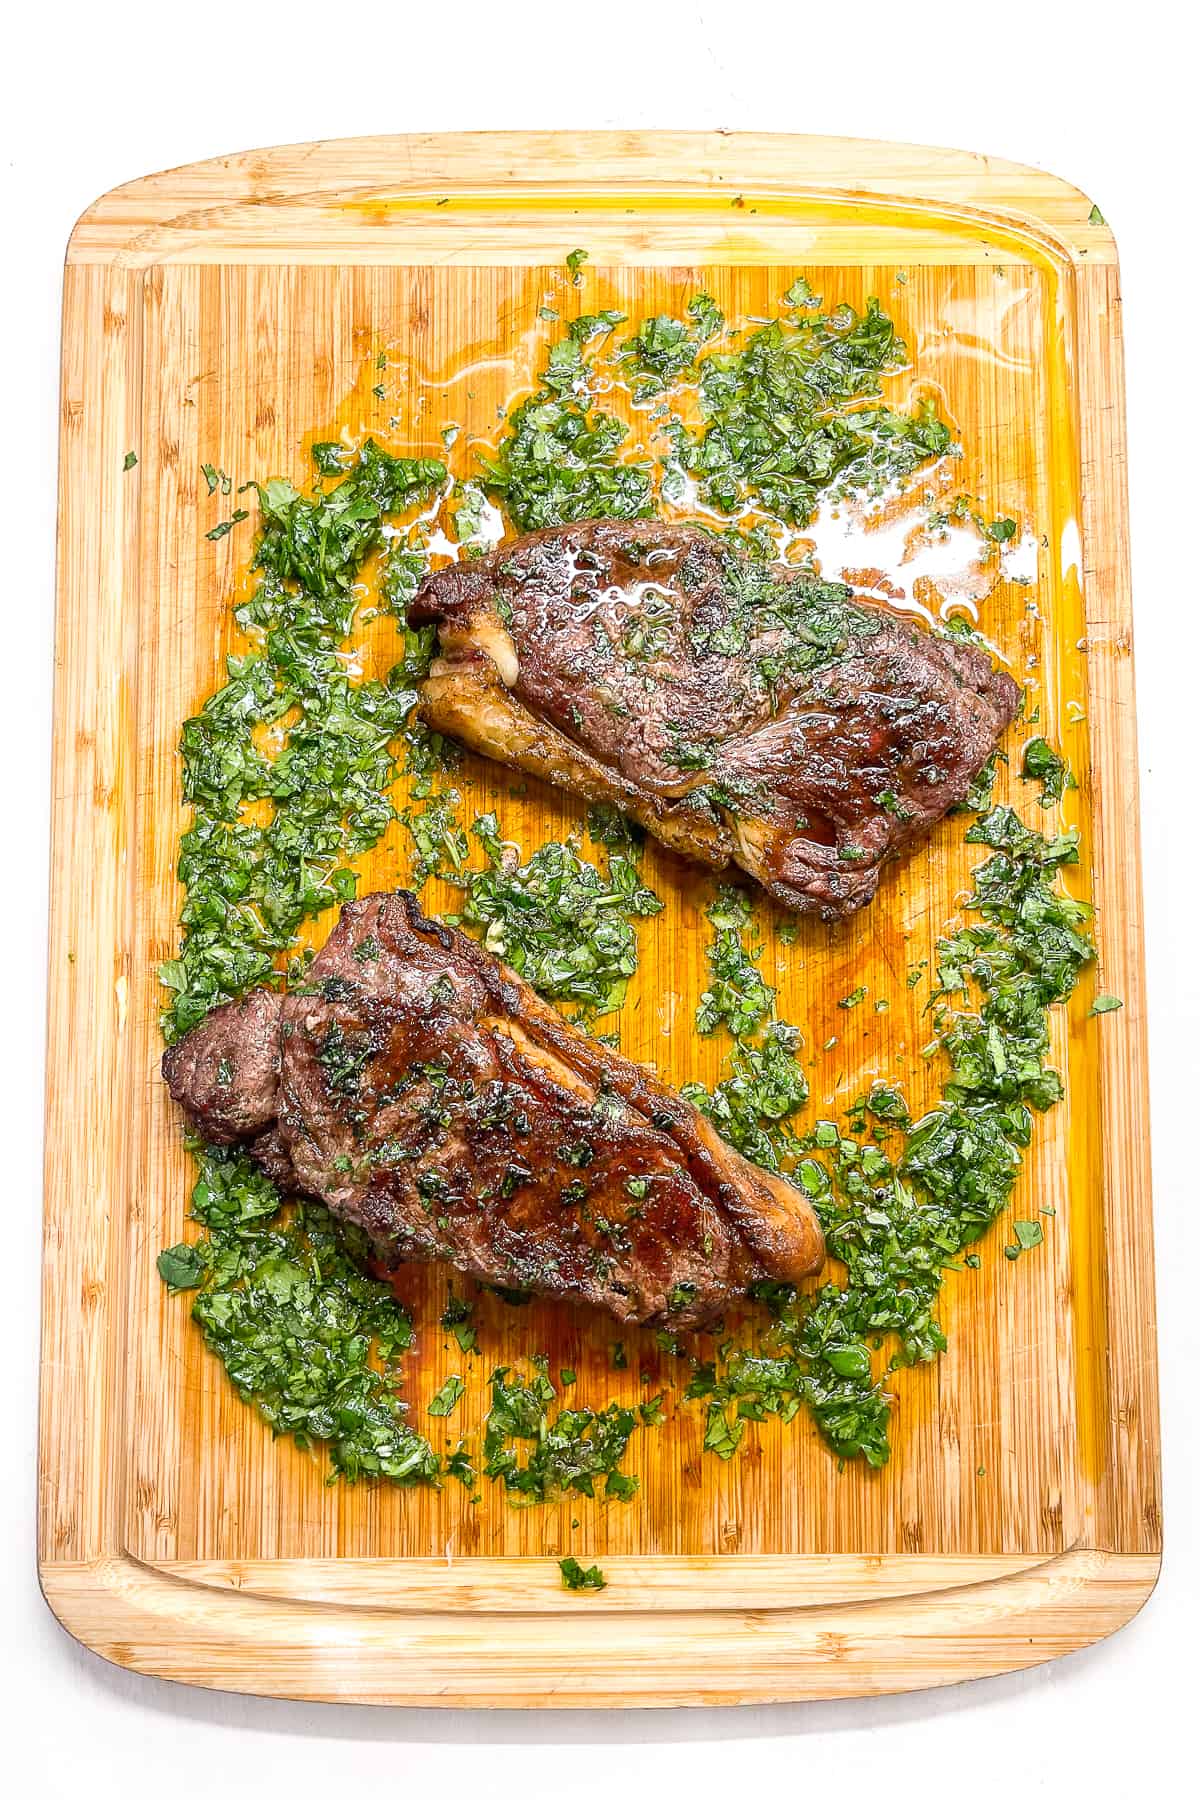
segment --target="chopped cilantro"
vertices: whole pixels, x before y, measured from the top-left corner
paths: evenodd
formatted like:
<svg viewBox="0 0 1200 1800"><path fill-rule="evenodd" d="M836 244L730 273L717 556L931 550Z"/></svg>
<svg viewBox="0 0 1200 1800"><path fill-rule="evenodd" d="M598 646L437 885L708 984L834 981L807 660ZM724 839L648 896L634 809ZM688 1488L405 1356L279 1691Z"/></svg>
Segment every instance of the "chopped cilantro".
<svg viewBox="0 0 1200 1800"><path fill-rule="evenodd" d="M478 1333L472 1321L473 1309L469 1301L450 1293L440 1319L442 1328L449 1331L464 1354L478 1353Z"/></svg>
<svg viewBox="0 0 1200 1800"><path fill-rule="evenodd" d="M650 480L645 465L617 460L628 436L626 429L613 415L592 408L588 396L559 397L545 387L510 415L509 430L493 460L482 460L482 480L486 491L500 499L517 526L525 532L577 520L605 517L632 519L647 517L652 512Z"/></svg>
<svg viewBox="0 0 1200 1800"><path fill-rule="evenodd" d="M228 680L181 729L182 791L196 813L181 841L178 872L186 891L182 948L162 969L172 997L163 1027L171 1042L212 1008L270 977L305 920L355 895L355 875L345 862L374 844L397 815L387 792L396 773L392 744L403 737L416 695L411 686L351 681L338 648L353 618L352 580L377 540L386 513L415 503L445 476L442 464L391 458L368 440L334 489L305 499L285 481L258 487L264 518L253 561L263 574L252 598L238 609L239 624L259 637L259 647L228 661ZM260 752L252 735L259 726L280 729L283 745L272 759ZM315 446L319 469L343 468L341 446ZM269 816L249 822L242 808L265 801Z"/></svg>
<svg viewBox="0 0 1200 1800"><path fill-rule="evenodd" d="M257 486L262 524L253 565L282 581L295 582L310 595L327 601L347 594L367 554L377 545L384 521L428 498L446 479L445 465L435 460L397 458L384 451L369 437L358 452L353 465L334 487L311 497L302 495L287 481L279 478Z"/></svg>
<svg viewBox="0 0 1200 1800"><path fill-rule="evenodd" d="M431 796L422 806L406 808L400 816L413 841L416 854L409 877L414 890L419 891L430 878L436 876L457 876L467 862L470 850L466 834L458 821L455 809L459 799L458 794L452 790L448 793Z"/></svg>
<svg viewBox="0 0 1200 1800"><path fill-rule="evenodd" d="M606 1587L607 1582L599 1566L594 1564L585 1570L574 1556L569 1556L559 1560L560 1577L563 1588L572 1591L599 1591Z"/></svg>
<svg viewBox="0 0 1200 1800"><path fill-rule="evenodd" d="M698 479L700 500L726 513L736 512L749 496L787 524L806 524L824 490L876 492L951 448L951 433L928 402L902 413L881 404L881 377L905 366L908 352L874 297L861 315L845 302L826 315L814 306L812 292L795 289L791 313L750 333L742 350L728 353L709 351L697 365L702 429L680 434L683 466Z"/></svg>
<svg viewBox="0 0 1200 1800"><path fill-rule="evenodd" d="M767 984L755 965L762 946L752 953L747 950L742 935L751 925L751 910L747 898L736 889L722 888L705 914L714 928L714 938L706 953L710 968L711 986L702 994L696 1016L697 1030L708 1036L722 1024L736 1037L748 1036L771 1015L776 991Z"/></svg>
<svg viewBox="0 0 1200 1800"><path fill-rule="evenodd" d="M634 864L621 855L609 854L607 876L580 856L570 844L550 842L540 847L527 863L512 865L504 856L494 814L478 818L470 829L486 851L489 867L468 875L463 921L481 931L486 949L505 960L546 997L574 1001L590 1014L602 1014L619 1005L629 978L637 971L637 938L632 921L661 911L662 901L640 882Z"/></svg>
<svg viewBox="0 0 1200 1800"><path fill-rule="evenodd" d="M1042 788L1039 804L1044 808L1049 808L1061 798L1069 782L1069 772L1065 759L1050 747L1043 737L1035 737L1026 744L1023 754L1021 773L1022 779L1041 782Z"/></svg>
<svg viewBox="0 0 1200 1800"><path fill-rule="evenodd" d="M209 496L220 490L222 495L227 496L232 492L232 481L230 476L210 463L206 462L201 465L201 472L205 479ZM318 450L333 447L321 446L314 446L314 457Z"/></svg>
<svg viewBox="0 0 1200 1800"><path fill-rule="evenodd" d="M643 320L637 333L625 339L620 359L632 372L634 397L642 399L662 392L685 375L695 375L695 358L705 343L721 332L725 318L709 295L700 293L687 304L688 322L664 314Z"/></svg>
<svg viewBox="0 0 1200 1800"><path fill-rule="evenodd" d="M446 1477L455 1479L468 1489L473 1488L477 1479L477 1473L470 1460L470 1456L464 1443L460 1441L456 1448L445 1457L444 1472ZM475 1496L472 1501L474 1505L479 1497Z"/></svg>
<svg viewBox="0 0 1200 1800"><path fill-rule="evenodd" d="M982 766L971 782L960 808L952 809L958 811L985 812L990 804L997 773L997 767L1001 753L995 751Z"/></svg>
<svg viewBox="0 0 1200 1800"><path fill-rule="evenodd" d="M611 1404L598 1413L589 1409L548 1411L556 1392L543 1368L534 1367L526 1380L505 1366L495 1369L491 1377L491 1404L484 1431L485 1474L502 1483L515 1505L554 1499L567 1492L595 1495L597 1481L605 1480L604 1496L629 1500L636 1489L635 1478L623 1477L612 1487L608 1478L620 1474L619 1466L638 1421L636 1411ZM522 1445L531 1446L522 1456Z"/></svg>
<svg viewBox="0 0 1200 1800"><path fill-rule="evenodd" d="M502 503L517 527L526 531L578 520L602 517L636 518L649 516L653 506L648 465L622 460L628 430L613 415L595 407L585 345L620 322L622 314L607 312L575 319L568 328L566 336L551 346L539 389L512 412L494 458L481 458L481 480L484 490Z"/></svg>
<svg viewBox="0 0 1200 1800"><path fill-rule="evenodd" d="M448 1417L454 1410L465 1389L465 1382L457 1375L451 1374L428 1403L427 1411L432 1417Z"/></svg>
<svg viewBox="0 0 1200 1800"><path fill-rule="evenodd" d="M407 1424L397 1392L400 1356L412 1341L411 1321L387 1287L362 1273L356 1260L363 1248L351 1229L339 1227L325 1207L313 1201L282 1208L278 1193L242 1152L210 1148L200 1155L200 1176L192 1194L192 1215L208 1232L201 1244L177 1247L160 1258L160 1272L171 1289L197 1289L191 1313L243 1399L251 1402L276 1434L290 1434L302 1448L321 1441L329 1444L332 1472L352 1481L363 1476L382 1476L404 1485L436 1482L439 1460L428 1443ZM374 1345L379 1367L367 1360Z"/></svg>
<svg viewBox="0 0 1200 1800"><path fill-rule="evenodd" d="M207 1265L205 1254L201 1246L190 1243L180 1243L160 1253L157 1259L157 1269L161 1278L171 1291L175 1292L198 1287L203 1280Z"/></svg>
<svg viewBox="0 0 1200 1800"><path fill-rule="evenodd" d="M1046 838L1024 826L1010 807L996 807L968 827L967 840L993 852L974 869L967 924L938 942L936 998L946 1009L937 1040L949 1061L949 1078L939 1104L913 1124L900 1091L878 1083L850 1111L860 1132L869 1116L902 1135L895 1154L842 1135L833 1121L820 1121L804 1141L745 1131L741 1118L704 1107L726 1137L765 1166L785 1169L809 1196L824 1228L829 1255L845 1265L845 1280L804 1297L787 1288L758 1290L775 1315L771 1329L754 1349L732 1344L696 1372L687 1393L709 1405L705 1446L720 1457L733 1454L745 1419L789 1417L806 1404L834 1452L878 1466L888 1459L889 1397L868 1351L889 1334L896 1344L890 1367L934 1359L947 1345L935 1308L945 1271L1006 1209L1032 1134L1032 1112L1053 1105L1063 1092L1059 1076L1048 1067L1048 1008L1067 999L1094 952L1084 929L1090 910L1058 887L1057 871L1078 857L1073 833ZM1015 1220L1009 1260L1042 1241L1039 1220Z"/></svg>
<svg viewBox="0 0 1200 1800"><path fill-rule="evenodd" d="M739 1043L729 1056L730 1073L710 1092L697 1083L689 1083L681 1091L743 1155L774 1170L789 1152L793 1140L787 1124L808 1102L808 1084L798 1059L800 1032L785 1023L774 1021L766 1026L759 1043Z"/></svg>

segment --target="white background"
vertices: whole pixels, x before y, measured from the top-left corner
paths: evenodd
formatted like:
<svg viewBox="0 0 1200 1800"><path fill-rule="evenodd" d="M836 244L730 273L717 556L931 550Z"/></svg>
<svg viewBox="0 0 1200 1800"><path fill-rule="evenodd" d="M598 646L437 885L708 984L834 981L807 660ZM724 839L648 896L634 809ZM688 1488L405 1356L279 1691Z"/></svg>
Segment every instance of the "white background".
<svg viewBox="0 0 1200 1800"><path fill-rule="evenodd" d="M1194 245L1200 221L1191 7L1019 0L923 6L874 1L706 6L610 0L410 6L357 0L347 5L43 4L14 9L4 30L2 347L0 606L7 649L0 662L7 1027L0 1039L7 1205L0 1389L5 1471L0 1475L4 1763L21 1795L144 1797L418 1791L614 1796L631 1791L925 1795L954 1785L980 1796L1025 1791L1112 1796L1194 1792L1195 1612L1197 1604L1197 1343L1200 1339L1200 929L1196 901L1198 652L1195 507L1200 303ZM1042 166L1076 183L1099 203L1120 242L1125 307L1151 1028L1167 1546L1164 1576L1148 1609L1116 1639L1043 1670L934 1694L869 1702L677 1713L494 1715L312 1707L209 1695L125 1675L69 1642L36 1593L32 1531L58 322L61 256L74 218L101 191L155 169L254 146L370 132L624 126L802 130L954 145Z"/></svg>

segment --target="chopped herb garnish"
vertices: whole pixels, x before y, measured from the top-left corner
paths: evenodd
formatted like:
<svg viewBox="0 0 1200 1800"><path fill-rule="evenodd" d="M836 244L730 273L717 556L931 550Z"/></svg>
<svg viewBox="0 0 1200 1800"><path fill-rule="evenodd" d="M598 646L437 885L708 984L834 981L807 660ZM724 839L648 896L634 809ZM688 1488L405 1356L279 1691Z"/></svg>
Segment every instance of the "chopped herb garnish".
<svg viewBox="0 0 1200 1800"><path fill-rule="evenodd" d="M488 493L501 500L519 529L528 531L577 520L605 517L632 519L648 517L652 509L649 477L645 466L617 460L629 433L614 416L593 408L587 395L561 398L544 388L516 409L494 460L482 462L482 482Z"/></svg>
<svg viewBox="0 0 1200 1800"><path fill-rule="evenodd" d="M514 1371L502 1366L491 1375L491 1405L485 1426L485 1473L502 1483L515 1504L537 1503L571 1491L594 1496L602 1479L605 1497L629 1499L636 1490L636 1479L620 1475L619 1466L638 1421L636 1411L611 1404L599 1412L583 1409L548 1412L556 1393L544 1369L534 1368L526 1381ZM610 1476L620 1477L615 1486L608 1485ZM532 1446L522 1455L522 1445Z"/></svg>
<svg viewBox="0 0 1200 1800"><path fill-rule="evenodd" d="M951 433L928 402L900 413L881 404L881 377L905 367L908 351L874 297L861 315L844 302L826 315L806 285L789 290L789 314L750 333L743 349L728 354L710 350L698 362L699 398L703 424L698 433L680 430L676 449L686 470L697 478L700 500L724 512L735 513L749 496L786 524L803 525L809 520L823 491L856 489L875 493L951 448Z"/></svg>
<svg viewBox="0 0 1200 1800"><path fill-rule="evenodd" d="M236 524L241 522L249 516L247 510L238 508L234 512L230 518L217 524L205 533L205 537L210 540L219 540L231 532Z"/></svg>
<svg viewBox="0 0 1200 1800"><path fill-rule="evenodd" d="M157 1259L157 1269L160 1277L172 1292L196 1288L202 1283L207 1266L205 1251L200 1245L189 1243L180 1243L160 1253Z"/></svg>
<svg viewBox="0 0 1200 1800"><path fill-rule="evenodd" d="M472 1320L473 1309L470 1302L451 1293L440 1319L442 1328L449 1331L464 1354L478 1353L478 1335Z"/></svg>
<svg viewBox="0 0 1200 1800"><path fill-rule="evenodd" d="M695 374L695 359L704 344L720 333L724 326L724 317L710 296L700 293L689 302L687 322L665 314L643 320L636 334L625 339L620 359L632 371L634 396L640 400L661 393L683 376Z"/></svg>
<svg viewBox="0 0 1200 1800"><path fill-rule="evenodd" d="M723 1024L735 1038L749 1035L771 1015L776 993L765 981L755 965L761 953L761 944L753 953L747 950L742 934L750 928L752 916L749 901L738 889L721 888L705 915L714 928L714 940L706 951L712 985L702 994L696 1016L697 1029L706 1036Z"/></svg>
<svg viewBox="0 0 1200 1800"><path fill-rule="evenodd" d="M201 465L201 470L206 482L208 493L211 496L219 490L223 496L228 496L232 490L232 481L229 475L206 462ZM315 446L313 453L315 458L319 451L333 446Z"/></svg>
<svg viewBox="0 0 1200 1800"><path fill-rule="evenodd" d="M945 1010L937 1041L949 1059L950 1075L941 1102L913 1124L900 1091L877 1083L850 1112L860 1131L869 1115L902 1135L895 1153L843 1135L833 1121L819 1121L805 1141L755 1134L709 1105L705 1110L732 1143L770 1168L784 1168L809 1196L823 1225L829 1254L846 1266L844 1285L828 1284L809 1297L788 1289L758 1290L776 1317L772 1328L753 1350L733 1345L695 1375L688 1392L709 1405L705 1446L721 1457L734 1453L745 1419L791 1415L806 1404L834 1452L879 1466L889 1457L887 1368L935 1358L947 1343L934 1310L945 1272L1006 1208L1032 1136L1032 1112L1052 1106L1062 1094L1061 1079L1045 1065L1049 1049L1048 1008L1067 999L1094 952L1085 930L1089 909L1060 890L1056 873L1078 857L1074 834L1046 838L1024 826L1010 807L996 807L972 824L965 835L993 853L974 870L969 923L938 943L936 998ZM1042 1240L1039 1220L1015 1220L1009 1260ZM870 1350L889 1334L896 1344L889 1365L876 1370Z"/></svg>
<svg viewBox="0 0 1200 1800"><path fill-rule="evenodd" d="M1069 771L1065 760L1041 737L1035 737L1026 744L1023 755L1021 770L1022 779L1041 782L1042 788L1039 804L1044 808L1049 808L1061 798L1069 782Z"/></svg>
<svg viewBox="0 0 1200 1800"><path fill-rule="evenodd" d="M489 868L468 875L463 922L481 931L486 948L509 963L546 997L577 1002L589 1015L603 1014L618 1006L639 959L633 920L660 912L662 901L640 881L633 863L621 855L609 854L607 876L580 856L570 844L546 843L524 865L506 861L494 814L478 818L470 828L487 855Z"/></svg>
<svg viewBox="0 0 1200 1800"><path fill-rule="evenodd" d="M456 808L459 797L452 789L449 793L431 796L422 807L406 809L400 816L412 838L416 853L410 873L411 886L418 892L433 876L457 876L466 863L469 855L469 843L465 832L458 822Z"/></svg>
<svg viewBox="0 0 1200 1800"><path fill-rule="evenodd" d="M465 1383L459 1376L451 1374L428 1403L427 1412L436 1417L448 1417L454 1410L465 1389Z"/></svg>
<svg viewBox="0 0 1200 1800"><path fill-rule="evenodd" d="M283 956L293 952L300 924L355 894L356 880L346 862L375 843L397 815L388 794L396 769L392 745L403 737L416 695L411 686L351 681L338 650L355 613L351 585L365 556L375 547L386 512L418 502L445 476L442 464L392 458L368 441L334 488L309 500L284 481L259 487L264 522L253 562L263 573L256 592L237 613L260 646L229 660L229 679L181 729L182 789L196 816L181 840L178 871L186 890L181 951L162 970L173 999L163 1027L171 1042L218 1004L269 978ZM278 728L282 742L273 759L258 749L253 733L260 727ZM242 809L266 802L268 817L249 822Z"/></svg>
<svg viewBox="0 0 1200 1800"><path fill-rule="evenodd" d="M172 1289L197 1289L191 1313L243 1399L251 1402L276 1434L290 1434L303 1449L319 1441L329 1444L332 1472L349 1480L380 1475L404 1485L436 1482L439 1458L407 1422L397 1392L401 1356L412 1340L411 1320L386 1287L360 1271L363 1243L316 1201L282 1207L278 1193L242 1152L209 1148L200 1155L200 1177L192 1194L192 1215L208 1233L198 1246L177 1246L160 1258L160 1273ZM373 1346L380 1366L367 1360Z"/></svg>
<svg viewBox="0 0 1200 1800"><path fill-rule="evenodd" d="M585 1570L574 1556L569 1556L559 1560L560 1575L562 1586L569 1591L598 1591L606 1587L607 1582L599 1566L594 1564Z"/></svg>
<svg viewBox="0 0 1200 1800"><path fill-rule="evenodd" d="M779 1021L767 1025L758 1043L739 1043L729 1056L730 1074L719 1082L711 1093L695 1082L687 1084L682 1091L732 1145L753 1160L775 1170L789 1153L793 1140L787 1124L808 1103L808 1083L798 1060L800 1035L797 1029Z"/></svg>

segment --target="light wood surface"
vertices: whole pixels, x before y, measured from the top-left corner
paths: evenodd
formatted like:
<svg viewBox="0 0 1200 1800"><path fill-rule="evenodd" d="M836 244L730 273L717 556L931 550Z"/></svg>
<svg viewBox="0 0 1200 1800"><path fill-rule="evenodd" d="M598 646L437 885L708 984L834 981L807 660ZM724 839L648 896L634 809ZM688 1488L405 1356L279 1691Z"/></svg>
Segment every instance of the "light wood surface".
<svg viewBox="0 0 1200 1800"><path fill-rule="evenodd" d="M103 198L80 220L69 251L65 291L40 1499L43 1584L52 1607L83 1641L129 1667L211 1685L318 1698L504 1705L651 1704L883 1692L1019 1667L1105 1636L1138 1609L1157 1576L1160 1524L1132 663L1127 563L1119 285L1112 240L1082 195L1047 176L959 154L834 140L684 136L484 137L380 139L261 152L152 177ZM494 436L498 407L531 381L547 330L536 319L543 296L649 314L706 285L730 313L762 314L800 270L829 301L878 294L913 347L917 383L935 387L966 448L958 485L1043 538L1034 590L1003 582L983 601L981 628L1034 688L1045 733L1065 746L1080 783L1060 809L1084 840L1074 891L1097 902L1100 986L1123 997L1121 1013L1086 1020L1089 988L1053 1026L1069 1098L1038 1126L1014 1211L1053 1207L1042 1249L1009 1263L996 1230L973 1277L950 1276L941 1308L952 1348L939 1364L897 1375L893 1460L884 1472L837 1468L805 1422L760 1427L729 1465L701 1455L702 1410L670 1404L665 1428L636 1435L628 1465L643 1481L635 1504L512 1510L501 1496L326 1486L324 1459L269 1438L156 1277L155 1253L184 1234L189 1170L158 1070L158 965L177 941L178 724L219 681L252 524L214 543L203 535L233 504L209 497L199 465L303 479L308 441L344 429L436 453L443 423L462 426L450 462L469 474L472 435ZM957 909L974 859L953 820L886 880L873 908L836 932L805 923L790 949L768 936L763 968L810 1048L813 1117L836 1116L875 1072L902 1080L917 1103L937 1091L918 991L903 982ZM651 845L644 868L667 908L641 931L642 965L619 1023L623 1048L675 1081L716 1076L720 1048L689 1029L704 974L703 880ZM602 1320L488 1301L479 1308L484 1368L540 1350L578 1368L584 1403L675 1387L652 1347ZM468 811L499 810L503 832L531 847L578 824L578 808L472 759L458 782ZM437 1327L445 1277L413 1270L407 1288L420 1329L405 1388L425 1429L424 1403L462 1358ZM401 880L407 861L399 830L364 861L360 892ZM598 1596L562 1593L555 1558L602 1561L611 1585ZM379 620L360 634L368 673L386 668L395 642ZM479 1427L483 1381L477 1364L453 1436ZM864 982L890 1009L839 1010L837 999ZM581 296L561 268L574 244L591 252ZM624 1336L630 1369L609 1367L616 1336Z"/></svg>

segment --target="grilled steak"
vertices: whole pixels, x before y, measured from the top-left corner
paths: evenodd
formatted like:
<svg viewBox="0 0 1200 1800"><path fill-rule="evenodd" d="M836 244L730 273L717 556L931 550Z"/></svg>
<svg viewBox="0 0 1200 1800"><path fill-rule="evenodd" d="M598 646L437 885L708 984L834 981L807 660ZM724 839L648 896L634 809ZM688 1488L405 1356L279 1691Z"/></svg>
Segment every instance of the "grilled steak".
<svg viewBox="0 0 1200 1800"><path fill-rule="evenodd" d="M163 1056L163 1070L173 1094L180 1098L204 1137L214 1144L229 1145L263 1134L274 1121L278 1103L282 996L267 987L252 991L243 1001L218 1008L199 1027L189 1032Z"/></svg>
<svg viewBox="0 0 1200 1800"><path fill-rule="evenodd" d="M351 903L311 967L309 985L279 1001L261 992L217 1010L165 1054L162 1068L170 1090L201 1134L224 1144L241 1137L281 1184L323 1199L334 1213L363 1227L383 1262L442 1260L483 1281L601 1305L622 1319L701 1326L757 1279L796 1280L820 1267L824 1246L815 1215L798 1189L744 1161L673 1089L571 1026L523 982L460 933L425 919L412 895L404 891Z"/></svg>
<svg viewBox="0 0 1200 1800"><path fill-rule="evenodd" d="M594 800L611 799L669 846L718 868L735 861L784 905L832 919L848 915L873 898L883 862L959 802L1016 712L1020 690L981 651L854 600L848 588L738 554L697 527L606 520L546 530L426 577L408 609L411 624L436 623L441 651L423 687L421 710L426 722L484 753Z"/></svg>

